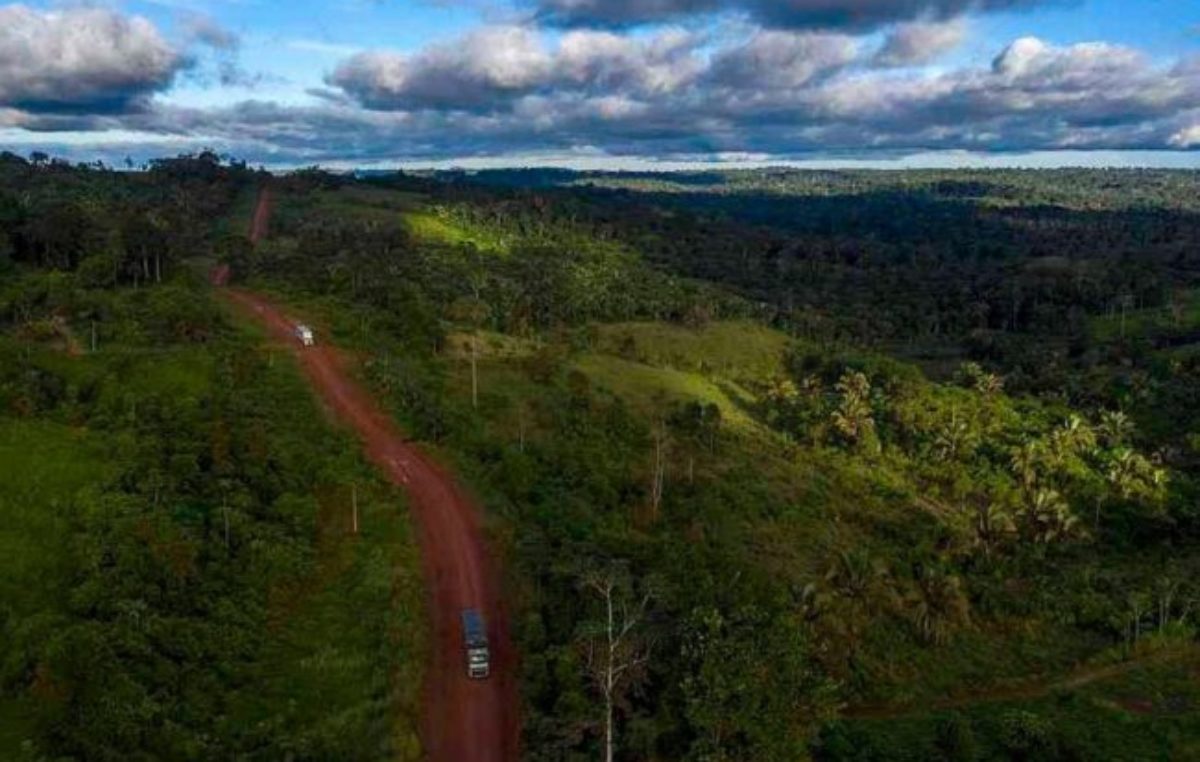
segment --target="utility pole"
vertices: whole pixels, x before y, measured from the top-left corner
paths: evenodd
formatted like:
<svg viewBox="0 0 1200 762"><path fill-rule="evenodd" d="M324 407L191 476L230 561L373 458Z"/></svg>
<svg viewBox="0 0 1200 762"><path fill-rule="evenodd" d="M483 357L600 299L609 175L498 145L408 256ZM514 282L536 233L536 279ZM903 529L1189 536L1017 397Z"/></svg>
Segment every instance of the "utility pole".
<svg viewBox="0 0 1200 762"><path fill-rule="evenodd" d="M357 535L359 531L359 517L357 493L357 485L352 483L352 530L354 535Z"/></svg>

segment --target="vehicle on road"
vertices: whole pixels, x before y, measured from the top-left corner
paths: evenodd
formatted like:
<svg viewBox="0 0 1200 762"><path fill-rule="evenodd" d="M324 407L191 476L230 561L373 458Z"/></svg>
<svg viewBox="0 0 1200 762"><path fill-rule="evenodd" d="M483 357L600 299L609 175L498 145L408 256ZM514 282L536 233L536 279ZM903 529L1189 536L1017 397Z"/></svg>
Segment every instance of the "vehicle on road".
<svg viewBox="0 0 1200 762"><path fill-rule="evenodd" d="M304 347L310 347L315 345L315 336L314 332L309 326L302 324L297 324L294 331L296 337Z"/></svg>
<svg viewBox="0 0 1200 762"><path fill-rule="evenodd" d="M490 657L486 629L482 615L478 609L467 609L462 612L463 639L468 676L473 679L486 679L490 673Z"/></svg>

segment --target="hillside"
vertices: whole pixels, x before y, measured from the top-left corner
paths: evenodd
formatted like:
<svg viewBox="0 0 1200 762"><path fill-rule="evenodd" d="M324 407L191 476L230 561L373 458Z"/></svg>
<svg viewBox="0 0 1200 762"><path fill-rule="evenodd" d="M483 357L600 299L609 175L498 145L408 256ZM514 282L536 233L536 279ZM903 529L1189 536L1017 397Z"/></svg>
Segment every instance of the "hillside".
<svg viewBox="0 0 1200 762"><path fill-rule="evenodd" d="M245 275L322 318L334 337L364 354L369 377L409 429L453 457L492 510L492 536L509 561L511 595L520 607L529 756L552 759L564 748L588 748L589 700L595 698L584 653L599 601L589 591L598 574L647 611L635 644L653 657L626 686L621 710L630 758L722 753L733 759L791 759L803 747L822 759L855 758L853 748L874 749L863 758L930 758L949 733L970 735L988 754L1028 741L1087 758L1138 759L1145 748L1174 749L1197 732L1190 715L1171 710L1195 699L1179 676L1195 664L1190 618L1194 567L1186 458L1165 464L1134 405L1093 395L1108 365L1094 367L1087 396L1033 395L1041 381L1008 374L997 359L963 357L934 383L917 367L814 331L780 331L791 322L720 281L697 282L644 257L615 221L593 244L581 235L590 225L550 211L577 203L570 195L501 194L457 183L443 188L397 179L397 237L337 253L341 274L328 279L313 267L323 254L313 235L353 238L346 214L324 216L298 188L279 203L305 209L303 225L280 230L266 253L306 264L307 272L269 260L247 261ZM1138 680L1078 680L1112 665L1144 661ZM1092 734L1091 724L1112 712L1121 718L1120 738ZM1057 345L1059 335L1023 331L1024 352ZM875 706L899 719L855 719ZM380 214L366 229L377 233L393 224ZM1063 693L1078 696L1068 707L1047 701ZM355 269L372 272L372 283L355 282ZM651 299L642 299L641 283L655 283Z"/></svg>
<svg viewBox="0 0 1200 762"><path fill-rule="evenodd" d="M195 271L223 263L239 287L269 295L354 359L355 370L412 440L450 466L481 502L519 657L523 756L532 760L596 759L611 715L620 760L1176 759L1197 753L1198 458L1200 365L1187 350L1196 253L1194 209L1176 200L1194 173L715 174L711 176L383 175L361 180L308 170L270 179L216 163L209 186L192 188L204 222L154 225L160 200L145 187L176 182L174 175L9 167L7 180L45 208L0 191L0 220L11 254L3 272L0 460L23 477L3 487L11 574L54 590L99 574L91 599L7 589L3 637L22 648L0 683L0 743L31 743L38 754L105 759L141 745L167 755L378 759L413 754L424 622L413 539L399 501L320 414L287 357L217 306ZM111 236L54 237L33 222L101 187L115 209L88 219ZM182 719L159 734L103 733L68 722L102 707L130 707ZM106 674L135 677L96 684L43 633L55 624L114 645L97 657ZM253 191L271 187L270 233L254 247L244 242ZM369 507L362 535L345 535L347 488ZM158 616L148 647L127 611ZM184 654L164 676L157 650ZM45 553L78 542L93 555ZM188 626L213 627L211 639L191 639Z"/></svg>

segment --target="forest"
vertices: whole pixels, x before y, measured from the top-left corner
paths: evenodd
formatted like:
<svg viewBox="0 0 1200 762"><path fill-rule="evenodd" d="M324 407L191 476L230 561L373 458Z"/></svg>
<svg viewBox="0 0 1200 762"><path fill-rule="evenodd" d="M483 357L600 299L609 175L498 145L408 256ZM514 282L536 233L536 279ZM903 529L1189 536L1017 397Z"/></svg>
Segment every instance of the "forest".
<svg viewBox="0 0 1200 762"><path fill-rule="evenodd" d="M0 747L10 759L418 759L425 599L403 495L383 483L310 397L290 358L215 298L205 273L223 264L238 283L286 303L357 360L360 375L411 437L449 466L484 506L486 538L500 560L518 655L522 754L528 760L648 760L1173 760L1200 756L1200 494L1200 172L1131 170L835 172L578 173L548 170L337 174L311 169L272 176L210 153L161 160L138 172L0 155L0 544ZM252 245L245 233L261 187L274 195L269 236ZM365 505L362 532L347 525L351 501ZM599 649L612 610L623 636Z"/></svg>

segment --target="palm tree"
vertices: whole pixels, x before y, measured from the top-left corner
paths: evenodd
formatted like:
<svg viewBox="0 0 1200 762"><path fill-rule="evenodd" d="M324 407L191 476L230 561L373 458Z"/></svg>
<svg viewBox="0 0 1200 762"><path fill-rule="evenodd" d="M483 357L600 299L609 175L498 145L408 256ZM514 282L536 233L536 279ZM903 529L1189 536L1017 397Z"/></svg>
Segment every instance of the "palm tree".
<svg viewBox="0 0 1200 762"><path fill-rule="evenodd" d="M1034 543L1046 545L1059 540L1067 539L1077 531L1078 520L1071 512L1066 502L1057 491L1049 489L1038 489L1025 506L1022 518L1024 532Z"/></svg>
<svg viewBox="0 0 1200 762"><path fill-rule="evenodd" d="M847 372L839 380L835 387L841 398L837 409L832 415L832 423L841 436L853 444L878 449L878 441L875 436L875 426L870 401L871 385L865 374L858 372Z"/></svg>
<svg viewBox="0 0 1200 762"><path fill-rule="evenodd" d="M1101 415L1101 422L1098 428L1100 438L1109 447L1118 447L1126 444L1132 437L1135 431L1135 425L1128 415L1121 411L1103 411Z"/></svg>
<svg viewBox="0 0 1200 762"><path fill-rule="evenodd" d="M963 589L962 580L956 575L941 572L929 566L922 565L917 568L913 587L906 596L904 602L907 614L914 624L921 637L928 642L940 645L947 642L954 629L970 621L970 606Z"/></svg>
<svg viewBox="0 0 1200 762"><path fill-rule="evenodd" d="M1039 480L1041 465L1045 455L1045 449L1041 442L1030 442L1013 450L1010 459L1010 466L1026 494L1032 494L1036 484Z"/></svg>
<svg viewBox="0 0 1200 762"><path fill-rule="evenodd" d="M972 521L973 545L983 549L985 557L989 558L993 547L997 546L1016 533L1016 526L1009 511L1000 504L992 501L984 500L977 503Z"/></svg>

